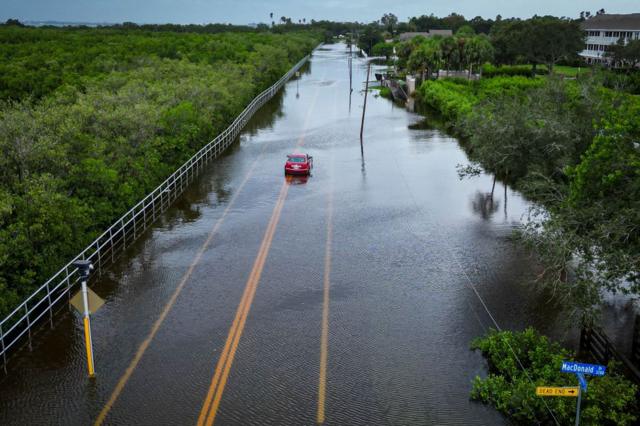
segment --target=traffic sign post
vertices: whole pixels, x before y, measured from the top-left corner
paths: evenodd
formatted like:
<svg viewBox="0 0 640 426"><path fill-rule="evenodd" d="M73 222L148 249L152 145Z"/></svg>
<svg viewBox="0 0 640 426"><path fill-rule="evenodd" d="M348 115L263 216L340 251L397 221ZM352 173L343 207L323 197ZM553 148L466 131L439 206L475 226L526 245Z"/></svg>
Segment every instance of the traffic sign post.
<svg viewBox="0 0 640 426"><path fill-rule="evenodd" d="M586 378L585 378L583 373L576 373L577 378L578 377L581 389L582 390L586 392L587 390L587 383Z"/></svg>
<svg viewBox="0 0 640 426"><path fill-rule="evenodd" d="M575 426L579 426L580 420L581 400L581 398L582 392L580 387L578 387L578 395L576 413Z"/></svg>
<svg viewBox="0 0 640 426"><path fill-rule="evenodd" d="M576 412L575 426L579 426L580 422L581 401L582 393L587 391L587 383L585 375L589 375L599 377L606 375L606 366L601 365L580 363L569 361L562 361L561 372L576 374L579 381Z"/></svg>
<svg viewBox="0 0 640 426"><path fill-rule="evenodd" d="M87 281L91 270L93 266L90 261L80 260L73 263L73 265L77 267L81 278L81 289L83 304L83 313L84 330L87 359L89 377L91 378L95 377L91 332L90 320L89 301L87 285Z"/></svg>

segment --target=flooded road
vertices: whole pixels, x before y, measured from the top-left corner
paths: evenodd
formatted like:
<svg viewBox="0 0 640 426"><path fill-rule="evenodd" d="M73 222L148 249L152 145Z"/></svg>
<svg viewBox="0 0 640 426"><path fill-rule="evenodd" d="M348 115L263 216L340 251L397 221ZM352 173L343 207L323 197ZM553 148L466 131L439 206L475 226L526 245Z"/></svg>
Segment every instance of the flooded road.
<svg viewBox="0 0 640 426"><path fill-rule="evenodd" d="M56 328L39 332L32 354L25 348L10 361L9 374L0 381L0 424L126 424L154 425L215 424L349 424L499 425L507 422L491 408L468 400L473 377L487 373L482 356L469 350L470 341L497 323L505 329L521 329L530 325L559 338L564 327L555 323L560 315L529 283L534 271L528 258L508 238L527 208L525 200L499 183L490 202L491 176L459 180L455 165L468 163L456 140L435 129L410 129L423 118L369 93L362 155L358 138L363 98L360 84L366 77L366 63L354 60L354 92L350 94L346 46L334 45L317 50L298 81L292 81L252 119L238 143L208 169L144 237L92 287L108 303L92 317L97 378L90 382L86 377L81 319L65 310L56 316ZM287 152L307 152L315 158L313 176L285 180L282 169Z"/></svg>

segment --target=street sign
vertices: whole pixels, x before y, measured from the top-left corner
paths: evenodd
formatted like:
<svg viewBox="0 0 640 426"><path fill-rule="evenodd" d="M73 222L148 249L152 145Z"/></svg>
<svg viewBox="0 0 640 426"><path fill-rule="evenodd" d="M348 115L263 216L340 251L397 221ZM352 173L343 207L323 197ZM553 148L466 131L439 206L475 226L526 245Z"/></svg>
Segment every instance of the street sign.
<svg viewBox="0 0 640 426"><path fill-rule="evenodd" d="M579 387L536 387L536 396L555 397L577 397L579 393Z"/></svg>
<svg viewBox="0 0 640 426"><path fill-rule="evenodd" d="M89 288L87 288L88 304L90 313L94 313L106 302L101 298L94 292ZM83 299L82 295L82 291L79 291L71 298L70 303L80 314L84 313Z"/></svg>
<svg viewBox="0 0 640 426"><path fill-rule="evenodd" d="M600 365L580 363L569 361L563 361L562 363L561 372L570 373L580 373L588 375L599 376L604 376L606 371L606 366Z"/></svg>

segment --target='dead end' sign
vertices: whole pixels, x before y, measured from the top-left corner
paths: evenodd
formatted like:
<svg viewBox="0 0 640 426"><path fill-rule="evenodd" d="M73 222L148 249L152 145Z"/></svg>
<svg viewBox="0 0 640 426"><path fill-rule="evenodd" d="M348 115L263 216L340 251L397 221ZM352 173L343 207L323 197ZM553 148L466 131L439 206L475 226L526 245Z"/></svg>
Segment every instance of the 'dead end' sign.
<svg viewBox="0 0 640 426"><path fill-rule="evenodd" d="M577 397L579 392L578 387L536 387L536 396L547 396L552 397L550 396L561 397Z"/></svg>

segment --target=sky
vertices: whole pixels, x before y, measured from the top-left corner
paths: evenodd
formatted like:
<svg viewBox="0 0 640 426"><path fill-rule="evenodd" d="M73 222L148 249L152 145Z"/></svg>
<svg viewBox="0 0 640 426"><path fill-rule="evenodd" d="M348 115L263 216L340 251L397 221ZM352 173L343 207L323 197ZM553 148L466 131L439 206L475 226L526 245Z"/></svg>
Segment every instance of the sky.
<svg viewBox="0 0 640 426"><path fill-rule="evenodd" d="M486 18L494 18L499 14L503 17L529 17L535 14L575 17L583 10L595 11L604 8L609 13L629 13L640 12L640 2L636 0L453 0L446 1L420 0L314 0L114 0L0 0L0 21L15 18L24 21L47 21L113 23L128 21L139 23L173 23L184 24L223 23L244 24L270 21L269 13L273 12L276 21L282 16L290 17L295 21L302 18L319 20L350 21L368 22L379 19L385 13L393 13L403 22L409 17L432 13L438 16L445 16L453 12L461 14L468 18L480 15Z"/></svg>

